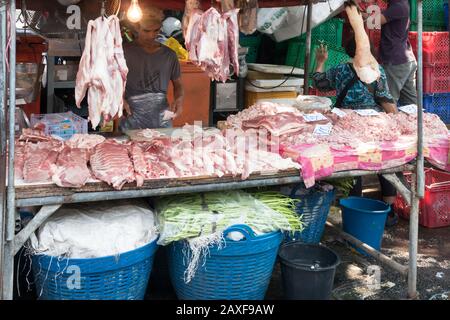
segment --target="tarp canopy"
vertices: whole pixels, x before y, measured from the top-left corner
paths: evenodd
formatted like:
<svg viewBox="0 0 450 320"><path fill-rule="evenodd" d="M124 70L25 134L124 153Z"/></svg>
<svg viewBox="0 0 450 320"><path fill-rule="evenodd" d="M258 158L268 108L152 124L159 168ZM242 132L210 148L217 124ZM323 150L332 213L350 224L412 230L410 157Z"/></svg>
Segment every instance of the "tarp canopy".
<svg viewBox="0 0 450 320"><path fill-rule="evenodd" d="M259 0L259 7L262 8L276 7L295 6L308 4L309 1L312 1L313 3L326 2L323 0ZM154 5L163 9L172 10L184 10L185 0L139 0L139 4L143 7L146 5L150 4ZM31 10L40 10L47 1L45 0L40 1L34 0L26 0L27 8ZM212 2L218 5L221 3L214 0L201 0L203 8L204 9L211 7ZM130 0L122 0L122 9L126 10L131 2ZM20 0L16 0L17 8L20 8L22 1ZM56 2L54 0L50 2ZM89 1L87 0L81 0L84 1Z"/></svg>

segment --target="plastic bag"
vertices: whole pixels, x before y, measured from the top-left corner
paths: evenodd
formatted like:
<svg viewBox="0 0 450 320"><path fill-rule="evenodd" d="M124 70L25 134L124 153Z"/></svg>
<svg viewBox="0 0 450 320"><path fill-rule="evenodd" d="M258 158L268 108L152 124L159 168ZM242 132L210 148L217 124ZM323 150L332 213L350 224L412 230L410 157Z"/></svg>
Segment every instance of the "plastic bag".
<svg viewBox="0 0 450 320"><path fill-rule="evenodd" d="M282 8L259 9L257 19L257 28L261 33L272 34L285 22L288 14L288 8Z"/></svg>
<svg viewBox="0 0 450 320"><path fill-rule="evenodd" d="M177 56L180 61L187 61L188 59L188 51L185 49L183 47L175 38L171 37L167 39L164 44L171 49L176 52Z"/></svg>

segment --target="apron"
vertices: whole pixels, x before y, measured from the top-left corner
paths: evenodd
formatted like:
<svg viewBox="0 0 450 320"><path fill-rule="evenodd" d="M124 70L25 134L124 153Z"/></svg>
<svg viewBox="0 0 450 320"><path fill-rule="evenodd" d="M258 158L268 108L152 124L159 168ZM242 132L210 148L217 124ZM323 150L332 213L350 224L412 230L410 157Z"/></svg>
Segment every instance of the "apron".
<svg viewBox="0 0 450 320"><path fill-rule="evenodd" d="M134 96L126 98L131 110L132 115L122 120L120 124L120 128L123 132L128 130L160 128L168 128L172 127L172 120L163 120L164 113L168 108L168 104L166 94L162 93L148 93Z"/></svg>

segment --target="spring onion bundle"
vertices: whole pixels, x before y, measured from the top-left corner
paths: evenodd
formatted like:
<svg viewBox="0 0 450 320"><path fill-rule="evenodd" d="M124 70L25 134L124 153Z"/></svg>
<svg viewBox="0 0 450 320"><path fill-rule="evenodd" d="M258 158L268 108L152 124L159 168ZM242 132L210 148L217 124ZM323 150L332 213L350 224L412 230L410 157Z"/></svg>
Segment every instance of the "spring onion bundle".
<svg viewBox="0 0 450 320"><path fill-rule="evenodd" d="M156 204L160 229L160 237L157 244L166 245L174 241L187 240L190 252L184 252L189 265L185 272L185 282L189 283L194 275L201 256L206 257L210 246L217 244L219 248L224 244L223 232L229 227L236 224L245 224L251 227L256 235L280 230L291 232L302 231L303 225L300 218L296 215L295 210L297 201L276 192L255 192L251 194L241 191L225 191L223 192L213 192L201 194L192 194L173 197L164 197L159 199Z"/></svg>
<svg viewBox="0 0 450 320"><path fill-rule="evenodd" d="M258 234L279 230L284 231L301 231L303 227L301 221L295 212L295 205L297 201L276 192L256 192L251 194L241 191L228 191L224 192L215 192L200 194L193 194L161 198L157 203L157 208L161 234L158 243L163 246L172 242L191 238L224 230L234 224L247 224Z"/></svg>

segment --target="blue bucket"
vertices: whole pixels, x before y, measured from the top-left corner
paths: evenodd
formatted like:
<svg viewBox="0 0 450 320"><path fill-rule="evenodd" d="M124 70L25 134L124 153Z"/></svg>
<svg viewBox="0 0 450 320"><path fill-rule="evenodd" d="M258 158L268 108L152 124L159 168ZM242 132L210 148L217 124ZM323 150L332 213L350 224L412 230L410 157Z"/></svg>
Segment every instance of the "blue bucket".
<svg viewBox="0 0 450 320"><path fill-rule="evenodd" d="M157 249L157 240L134 250L126 252L117 256L109 256L96 258L76 259L70 259L45 255L32 255L32 265L36 286L37 293L42 300L143 300L144 298L152 267L154 256Z"/></svg>
<svg viewBox="0 0 450 320"><path fill-rule="evenodd" d="M263 300L269 285L279 248L284 235L279 231L257 236L248 225L235 225L224 231L224 236L231 232L240 232L245 238L240 241L232 241L225 239L225 244L221 250L216 245L209 248L209 254L200 261L199 266L193 278L189 283L185 283L184 275L188 264L186 257L191 256L191 251L186 241L179 241L172 243L169 247L168 258L170 277L178 298L182 300Z"/></svg>
<svg viewBox="0 0 450 320"><path fill-rule="evenodd" d="M382 201L358 197L351 197L340 200L340 204L343 208L342 215L343 230L356 238L377 250L380 250L387 215L390 210L390 206ZM367 255L363 250L355 249L362 254Z"/></svg>

